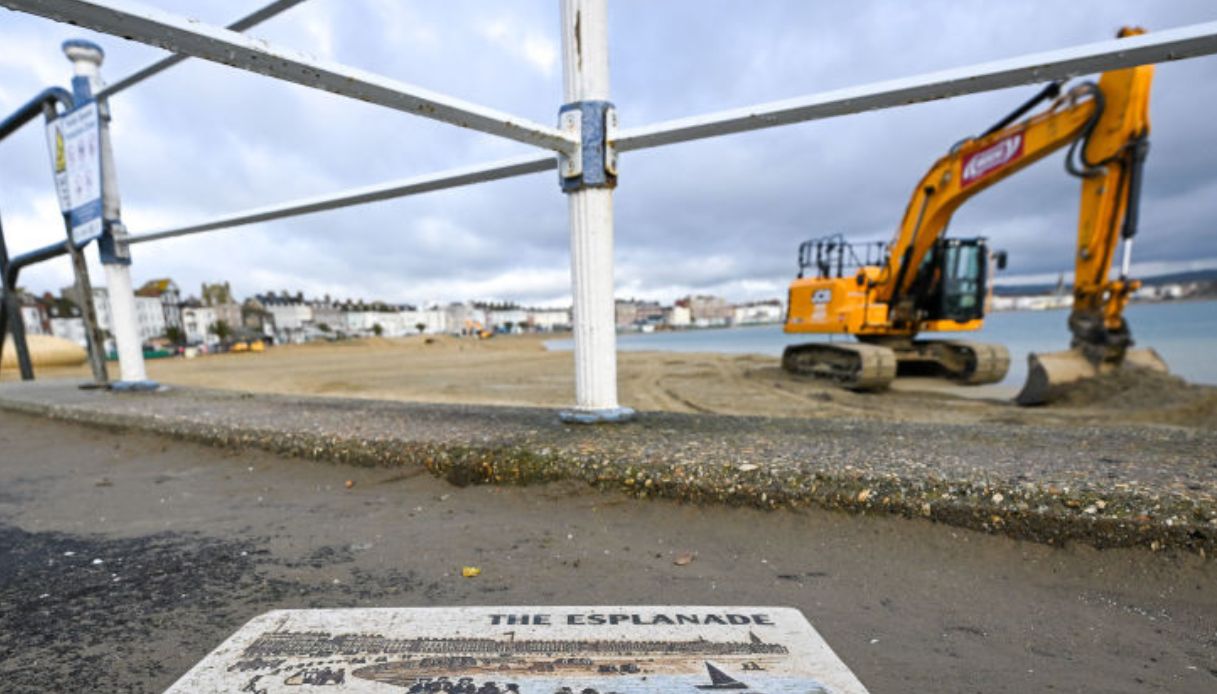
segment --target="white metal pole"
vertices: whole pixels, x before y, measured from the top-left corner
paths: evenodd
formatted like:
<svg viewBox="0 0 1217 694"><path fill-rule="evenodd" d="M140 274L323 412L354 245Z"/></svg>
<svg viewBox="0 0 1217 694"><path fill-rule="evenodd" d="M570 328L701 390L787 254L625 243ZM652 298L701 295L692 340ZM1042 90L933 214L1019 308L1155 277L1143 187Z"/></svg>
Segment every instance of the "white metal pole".
<svg viewBox="0 0 1217 694"><path fill-rule="evenodd" d="M142 383L148 380L145 369L142 351L142 342L139 336L135 310L133 289L129 265L105 264L104 268L106 273L111 311L111 319L119 362L121 383L134 384Z"/></svg>
<svg viewBox="0 0 1217 694"><path fill-rule="evenodd" d="M613 197L611 184L597 187L582 185L568 193L572 272L576 386L575 409L561 413L564 420L579 422L617 421L632 418L633 411L618 405L613 264ZM607 102L610 94L608 57L606 0L561 0L564 96L568 105L583 102ZM581 126L585 133L591 125L584 121ZM583 158L580 166L586 166L589 159Z"/></svg>
<svg viewBox="0 0 1217 694"><path fill-rule="evenodd" d="M141 389L155 387L147 378L136 316L135 301L129 265L125 262L102 262L106 274L110 305L111 325L120 367L120 381L112 386L119 389ZM108 121L108 110L103 102L98 104L101 116L99 145L102 173L103 218L114 233L125 236L121 226L121 208L117 185L116 169L112 153ZM98 93L102 87L99 69L105 55L100 47L84 41L69 41L64 44L64 52L73 65L75 77L87 80L90 93ZM115 238L115 247L126 247L125 238Z"/></svg>

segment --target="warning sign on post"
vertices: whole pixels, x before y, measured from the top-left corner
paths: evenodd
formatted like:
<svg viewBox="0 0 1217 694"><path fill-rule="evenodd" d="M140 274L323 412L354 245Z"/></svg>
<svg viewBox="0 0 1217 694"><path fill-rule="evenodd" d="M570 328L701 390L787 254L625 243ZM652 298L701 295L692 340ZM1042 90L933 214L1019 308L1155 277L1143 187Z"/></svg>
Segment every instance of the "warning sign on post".
<svg viewBox="0 0 1217 694"><path fill-rule="evenodd" d="M63 119L59 118L47 124L47 135L48 145L57 195L61 212L65 214L71 210L71 203L68 191L67 157L66 144L63 131Z"/></svg>
<svg viewBox="0 0 1217 694"><path fill-rule="evenodd" d="M96 103L91 102L64 115L48 124L47 133L49 152L61 211L69 215L72 237L78 245L99 238L103 229L99 114Z"/></svg>
<svg viewBox="0 0 1217 694"><path fill-rule="evenodd" d="M174 684L168 692L300 692L302 687L327 687L322 691L347 692L501 694L703 694L714 691L765 694L865 694L866 690L797 610L788 608L742 607L606 607L600 606L302 610L275 611L255 618Z"/></svg>

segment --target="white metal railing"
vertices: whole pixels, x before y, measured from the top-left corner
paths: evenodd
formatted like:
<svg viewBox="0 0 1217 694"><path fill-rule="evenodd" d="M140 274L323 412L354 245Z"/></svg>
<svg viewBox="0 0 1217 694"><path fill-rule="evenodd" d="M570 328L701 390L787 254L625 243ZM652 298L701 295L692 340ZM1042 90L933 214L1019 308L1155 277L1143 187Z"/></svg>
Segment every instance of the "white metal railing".
<svg viewBox="0 0 1217 694"><path fill-rule="evenodd" d="M188 55L175 53L141 69L116 82L105 86L94 96L98 99L105 99L112 96L188 59ZM231 31L242 32L259 24L301 3L305 0L276 0L267 5L229 24L226 28Z"/></svg>
<svg viewBox="0 0 1217 694"><path fill-rule="evenodd" d="M621 131L615 141L616 149L622 152L874 110L1035 83L1040 83L1126 67L1201 56L1217 53L1217 21L1034 54L773 102L701 116L679 119Z"/></svg>
<svg viewBox="0 0 1217 694"><path fill-rule="evenodd" d="M549 170L561 165L564 176L578 169L583 158L580 122L563 117L563 127L553 128L258 40L237 34L241 21L224 30L122 0L0 0L4 6L158 46L181 56L196 57L555 151L490 163L255 209L130 237L131 244L152 241ZM903 105L1132 66L1217 54L1217 21L801 97L614 132L611 111L600 143L615 174L614 150L623 152ZM629 416L617 403L612 280L612 184L604 187L581 187L569 192L576 358L576 420L599 421ZM566 102L608 101L610 93L607 59L606 0L561 0L564 89ZM174 57L135 74L145 78L171 65ZM101 93L105 96L135 83L124 81ZM294 6L298 1L268 5Z"/></svg>
<svg viewBox="0 0 1217 694"><path fill-rule="evenodd" d="M319 59L307 53L282 47L229 30L121 0L12 0L4 2L6 6L150 44L177 53L227 65L309 87L336 93L370 103L556 151L572 151L574 142L570 137L554 128L351 67Z"/></svg>

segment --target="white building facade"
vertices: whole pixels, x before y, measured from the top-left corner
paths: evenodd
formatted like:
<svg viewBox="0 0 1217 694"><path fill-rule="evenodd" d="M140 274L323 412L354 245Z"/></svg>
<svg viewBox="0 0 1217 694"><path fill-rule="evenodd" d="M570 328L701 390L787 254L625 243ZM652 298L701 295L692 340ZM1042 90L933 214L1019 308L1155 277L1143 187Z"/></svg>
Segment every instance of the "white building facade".
<svg viewBox="0 0 1217 694"><path fill-rule="evenodd" d="M49 327L44 320L43 312L37 305L20 305L20 311L23 325L27 335L44 335L49 334ZM0 335L0 340L6 336Z"/></svg>
<svg viewBox="0 0 1217 694"><path fill-rule="evenodd" d="M401 313L396 311L347 311L345 315L346 319L346 328L349 334L363 336L376 335L376 326L380 326L381 335L385 337L400 337L407 334L406 327L403 321Z"/></svg>
<svg viewBox="0 0 1217 694"><path fill-rule="evenodd" d="M52 335L67 340L71 341L83 347L87 347L87 337L83 319L79 317L54 317L49 320Z"/></svg>
<svg viewBox="0 0 1217 694"><path fill-rule="evenodd" d="M733 322L737 325L765 324L782 322L784 318L784 310L780 301L776 300L755 302L735 306Z"/></svg>
<svg viewBox="0 0 1217 694"><path fill-rule="evenodd" d="M527 314L527 324L534 330L549 332L561 330L569 330L572 326L570 309L562 308L548 308L544 309L531 309Z"/></svg>
<svg viewBox="0 0 1217 694"><path fill-rule="evenodd" d="M182 309L183 330L188 344L202 344L213 346L219 343L219 339L209 331L216 321L216 313L212 307L195 307L187 306Z"/></svg>
<svg viewBox="0 0 1217 694"><path fill-rule="evenodd" d="M664 321L669 327L682 328L689 327L692 322L692 315L689 307L678 304L664 309Z"/></svg>
<svg viewBox="0 0 1217 694"><path fill-rule="evenodd" d="M486 312L486 320L485 327L498 332L520 332L524 330L528 321L528 313L522 308L514 308L492 309Z"/></svg>
<svg viewBox="0 0 1217 694"><path fill-rule="evenodd" d="M445 307L437 306L433 306L419 312L420 314L420 320L424 325L424 334L445 334L449 332L448 325L448 312Z"/></svg>
<svg viewBox="0 0 1217 694"><path fill-rule="evenodd" d="M275 329L275 341L279 344L300 343L305 341L306 333L310 333L313 328L313 311L311 306L306 302L269 296L256 297L273 318Z"/></svg>
<svg viewBox="0 0 1217 694"><path fill-rule="evenodd" d="M135 312L137 329L141 342L146 342L155 338L164 336L166 328L164 309L161 299L157 297L149 297L135 296ZM94 287L93 292L99 327L104 331L113 333L113 326L111 308L107 289L103 287ZM113 340L107 340L108 345Z"/></svg>

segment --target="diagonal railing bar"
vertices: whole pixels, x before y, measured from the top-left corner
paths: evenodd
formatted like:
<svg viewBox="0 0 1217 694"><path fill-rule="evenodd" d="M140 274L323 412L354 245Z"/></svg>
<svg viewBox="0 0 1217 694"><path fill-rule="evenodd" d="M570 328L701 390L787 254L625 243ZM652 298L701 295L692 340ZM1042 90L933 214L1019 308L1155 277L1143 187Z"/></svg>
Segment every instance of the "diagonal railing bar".
<svg viewBox="0 0 1217 694"><path fill-rule="evenodd" d="M123 0L0 0L2 6L160 47L174 52L215 62L413 114L563 153L573 153L576 146L575 138L554 128L398 81L248 37L236 32L212 26Z"/></svg>
<svg viewBox="0 0 1217 694"><path fill-rule="evenodd" d="M619 131L614 141L617 151L635 150L904 105L1033 83L1039 83L1114 69L1201 56L1217 53L1217 21L1105 41L905 78L669 121Z"/></svg>
<svg viewBox="0 0 1217 694"><path fill-rule="evenodd" d="M188 55L172 54L133 73L102 89L94 95L98 99L105 99L118 93L188 59ZM304 0L277 0L237 20L226 27L230 31L243 32L306 1Z"/></svg>
<svg viewBox="0 0 1217 694"><path fill-rule="evenodd" d="M558 162L552 154L541 153L474 166L459 168L340 192L324 196L292 201L231 214L183 226L129 236L128 242L134 244L188 235L254 223L268 221L462 186L477 183L554 170Z"/></svg>

